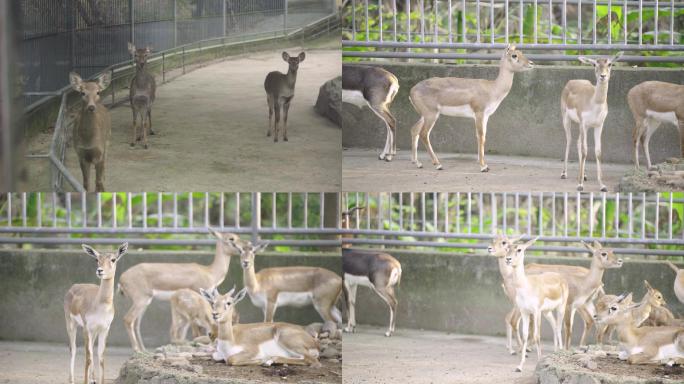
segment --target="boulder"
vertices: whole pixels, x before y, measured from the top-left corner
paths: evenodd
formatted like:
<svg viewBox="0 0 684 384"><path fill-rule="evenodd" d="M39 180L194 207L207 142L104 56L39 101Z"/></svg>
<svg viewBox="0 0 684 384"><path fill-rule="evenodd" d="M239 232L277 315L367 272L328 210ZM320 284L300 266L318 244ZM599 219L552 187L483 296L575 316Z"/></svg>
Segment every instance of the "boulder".
<svg viewBox="0 0 684 384"><path fill-rule="evenodd" d="M318 97L314 108L317 113L327 118L339 127L341 128L342 119L341 118L341 91L342 93L341 84L341 77L337 77L326 82L320 87Z"/></svg>

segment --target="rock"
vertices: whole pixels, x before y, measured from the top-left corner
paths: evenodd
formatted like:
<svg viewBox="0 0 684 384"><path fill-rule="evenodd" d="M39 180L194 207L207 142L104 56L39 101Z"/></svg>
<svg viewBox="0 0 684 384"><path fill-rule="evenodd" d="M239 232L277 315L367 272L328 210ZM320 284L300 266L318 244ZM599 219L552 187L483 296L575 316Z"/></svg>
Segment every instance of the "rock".
<svg viewBox="0 0 684 384"><path fill-rule="evenodd" d="M582 366L588 369L593 370L597 369L598 367L597 363L593 360L591 356L585 356L581 358L578 361L581 365Z"/></svg>
<svg viewBox="0 0 684 384"><path fill-rule="evenodd" d="M312 323L305 327L306 332L313 336L318 337L318 336L321 332L323 325L323 323Z"/></svg>
<svg viewBox="0 0 684 384"><path fill-rule="evenodd" d="M342 90L341 83L341 77L337 77L328 81L321 86L319 90L319 94L314 108L317 113L327 118L341 128L341 94Z"/></svg>
<svg viewBox="0 0 684 384"><path fill-rule="evenodd" d="M336 323L332 321L326 321L323 325L321 332L326 332L329 334L334 334L338 328Z"/></svg>
<svg viewBox="0 0 684 384"><path fill-rule="evenodd" d="M165 355L161 353L155 353L154 356L153 356L155 360L163 360L165 359Z"/></svg>
<svg viewBox="0 0 684 384"><path fill-rule="evenodd" d="M325 359L336 358L340 355L340 352L334 347L330 346L326 348L321 352L320 357Z"/></svg>

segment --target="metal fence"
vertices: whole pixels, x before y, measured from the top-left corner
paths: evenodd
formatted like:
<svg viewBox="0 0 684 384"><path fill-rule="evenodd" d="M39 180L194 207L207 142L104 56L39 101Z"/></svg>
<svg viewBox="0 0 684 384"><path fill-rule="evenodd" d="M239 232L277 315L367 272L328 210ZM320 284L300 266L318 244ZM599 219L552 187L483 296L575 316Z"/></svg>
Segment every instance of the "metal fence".
<svg viewBox="0 0 684 384"><path fill-rule="evenodd" d="M537 250L563 253L584 251L578 241L598 240L615 248L617 253L648 256L684 256L684 195L680 193L650 194L565 193L345 193L342 197L344 207L365 207L351 214L350 229L341 231L347 236L356 236L343 241L356 245L396 247L430 247L464 249L483 249L497 231L541 237Z"/></svg>
<svg viewBox="0 0 684 384"><path fill-rule="evenodd" d="M499 60L500 55L483 52L478 50L501 49L511 42L522 49L546 52L529 54L530 59L561 61L575 60L579 51L602 51L619 50L628 51L622 60L632 62L684 62L684 37L681 32L684 22L684 2L671 0L410 0L351 0L343 10L343 55L348 57Z"/></svg>
<svg viewBox="0 0 684 384"><path fill-rule="evenodd" d="M310 249L321 249L339 247L339 196L335 193L92 193L53 193L12 193L0 195L0 244L47 244L53 246L67 244L80 244L86 235L89 243L110 244L127 240L134 246L212 245L216 242L207 236L209 227L241 234L255 240L269 240L273 249L282 246Z"/></svg>

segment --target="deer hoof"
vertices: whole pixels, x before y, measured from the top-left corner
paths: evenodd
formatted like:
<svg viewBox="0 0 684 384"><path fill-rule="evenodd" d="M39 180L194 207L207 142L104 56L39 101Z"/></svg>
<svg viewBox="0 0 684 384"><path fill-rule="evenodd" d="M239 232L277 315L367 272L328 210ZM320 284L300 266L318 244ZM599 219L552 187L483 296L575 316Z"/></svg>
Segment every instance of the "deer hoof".
<svg viewBox="0 0 684 384"><path fill-rule="evenodd" d="M391 332L387 331L386 333L385 331L385 336L387 337L391 337Z"/></svg>
<svg viewBox="0 0 684 384"><path fill-rule="evenodd" d="M480 172L489 172L490 169L489 169L488 165L485 165L483 168L482 166Z"/></svg>
<svg viewBox="0 0 684 384"><path fill-rule="evenodd" d="M136 142L135 144L135 142L131 142L130 145L130 147L135 147Z"/></svg>
<svg viewBox="0 0 684 384"><path fill-rule="evenodd" d="M391 162L393 158L393 155L388 155L385 157L385 161L387 162Z"/></svg>
<svg viewBox="0 0 684 384"><path fill-rule="evenodd" d="M522 368L521 367L517 367L515 370L515 372L522 372Z"/></svg>
<svg viewBox="0 0 684 384"><path fill-rule="evenodd" d="M608 190L606 186L604 185L605 186L601 186L600 190L602 191L600 192L607 192Z"/></svg>
<svg viewBox="0 0 684 384"><path fill-rule="evenodd" d="M151 135L156 135L155 131L152 131L150 128L149 133Z"/></svg>
<svg viewBox="0 0 684 384"><path fill-rule="evenodd" d="M443 168L444 167L440 164L436 164L435 167L436 170L442 170Z"/></svg>
<svg viewBox="0 0 684 384"><path fill-rule="evenodd" d="M587 181L588 179L586 175L584 175L583 178L584 181Z"/></svg>
<svg viewBox="0 0 684 384"><path fill-rule="evenodd" d="M270 129L268 132L267 130L267 137L270 137L271 135Z"/></svg>
<svg viewBox="0 0 684 384"><path fill-rule="evenodd" d="M283 140L284 141L286 142L289 141L287 137L284 137Z"/></svg>
<svg viewBox="0 0 684 384"><path fill-rule="evenodd" d="M148 144L144 144L144 149L148 149L149 147L149 145Z"/></svg>
<svg viewBox="0 0 684 384"><path fill-rule="evenodd" d="M583 191L583 187L582 185L578 185L577 187L577 191L581 191L579 192Z"/></svg>
<svg viewBox="0 0 684 384"><path fill-rule="evenodd" d="M379 160L386 160L386 155L383 153L381 153L378 157Z"/></svg>
<svg viewBox="0 0 684 384"><path fill-rule="evenodd" d="M414 162L414 163L417 167L417 168L421 169L419 168L423 168L423 166L421 162L417 161Z"/></svg>
<svg viewBox="0 0 684 384"><path fill-rule="evenodd" d="M566 179L567 177L566 173L565 172L561 174L560 178L562 179Z"/></svg>

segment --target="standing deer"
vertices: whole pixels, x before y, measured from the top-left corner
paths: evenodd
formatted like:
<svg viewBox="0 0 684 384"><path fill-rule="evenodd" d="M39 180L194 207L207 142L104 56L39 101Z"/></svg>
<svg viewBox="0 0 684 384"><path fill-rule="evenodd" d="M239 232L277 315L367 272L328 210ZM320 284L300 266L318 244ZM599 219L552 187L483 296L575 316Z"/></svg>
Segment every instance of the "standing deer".
<svg viewBox="0 0 684 384"><path fill-rule="evenodd" d="M111 117L109 111L101 102L100 93L107 88L111 80L111 76L108 71L94 81L83 81L79 75L73 72L69 75L72 88L81 94L83 102L83 107L78 114L74 126L74 132L73 136L74 146L78 156L83 178L83 187L90 192L90 172L91 166L95 166L96 178L96 191L100 192L104 191L106 155L111 135Z"/></svg>
<svg viewBox="0 0 684 384"><path fill-rule="evenodd" d="M154 103L156 90L156 82L154 76L147 72L145 67L151 51L149 47L143 48L136 48L132 43L128 43L128 48L130 53L133 57L136 65L136 72L131 80L130 87L129 96L133 114L133 121L131 147L135 146L136 142L142 139L144 148L148 148L147 134L154 135L152 128L151 114L152 104ZM141 131L138 135L138 119L140 122Z"/></svg>
<svg viewBox="0 0 684 384"><path fill-rule="evenodd" d="M76 350L76 339L78 327L83 327L85 353L86 357L85 364L84 383L89 384L95 383L100 384L105 384L104 359L104 353L109 330L115 311L113 303L114 283L117 262L127 251L128 243L123 243L116 252L100 253L88 245L82 244L83 250L90 256L96 259L98 264L96 275L100 280L100 285L90 284L73 284L64 297L64 309L67 331L69 339L70 360L69 371L69 383L74 384L74 369ZM97 377L95 381L93 352L94 344L96 337L98 341L97 355L99 368Z"/></svg>
<svg viewBox="0 0 684 384"><path fill-rule="evenodd" d="M342 76L342 101L353 104L361 108L366 105L386 124L387 132L385 147L379 156L380 160L391 161L396 154L396 119L390 112L389 108L399 89L399 82L395 75L382 68L351 65L343 65Z"/></svg>
<svg viewBox="0 0 684 384"><path fill-rule="evenodd" d="M398 302L395 295L394 286L400 283L402 271L400 262L388 253L369 250L350 249L347 245L343 243L342 256L344 279L343 289L349 313L347 325L344 329L345 332L354 332L356 326L355 311L356 295L358 285L365 286L373 290L388 305L390 313L389 324L385 336L389 337L394 332L396 319L396 309ZM342 228L348 230L350 226L350 216L354 211L364 207L355 207L347 212L342 212Z"/></svg>
<svg viewBox="0 0 684 384"><path fill-rule="evenodd" d="M274 142L278 142L278 125L280 121L280 113L282 107L283 115L283 140L288 142L287 133L287 121L290 104L294 96L295 86L299 64L305 60L305 53L301 52L298 56L292 57L286 52L282 52L282 59L287 62L289 66L287 74L284 74L278 71L273 71L267 74L264 85L267 96L267 101L269 109L269 128L267 132L269 138L273 132L274 138ZM273 121L273 115L275 111L275 121Z"/></svg>
<svg viewBox="0 0 684 384"><path fill-rule="evenodd" d="M566 145L563 171L560 179L566 179L570 143L572 139L572 122L579 124L579 133L577 144L579 163L578 185L577 190L582 192L586 178L585 164L587 156L587 137L589 129L593 129L596 162L597 166L597 176L601 191L607 191L607 187L602 183L601 160L601 140L603 125L608 112L607 100L608 86L613 64L622 56L623 52L618 52L614 57L593 59L582 56L578 57L579 62L594 65L596 80L596 86L587 80L570 80L563 89L561 97L561 115L566 138Z"/></svg>
<svg viewBox="0 0 684 384"><path fill-rule="evenodd" d="M215 361L223 361L232 366L285 364L298 365L308 365L315 368L321 367L319 360L319 341L300 326L282 322L272 323L234 324L232 319L235 306L246 296L247 288L243 289L235 294L235 288L221 296L215 288L209 291L200 288L201 293L210 304L212 308L212 315L218 326L218 336L216 350L212 356Z"/></svg>
<svg viewBox="0 0 684 384"><path fill-rule="evenodd" d="M652 168L649 150L649 144L651 136L662 123L671 123L679 128L682 158L684 155L684 85L680 85L657 81L646 81L635 86L628 92L627 99L636 124L633 133L634 160L636 169L639 169L639 144L642 145L646 158L648 170Z"/></svg>
<svg viewBox="0 0 684 384"><path fill-rule="evenodd" d="M484 150L488 119L492 115L509 92L512 86L514 73L526 71L533 68L533 62L526 58L521 51L517 50L514 45L509 45L504 51L499 67L498 77L493 80L446 77L448 78L431 78L417 83L410 91L410 100L415 110L421 117L411 129L412 145L412 161L418 168L422 168L422 164L418 159L417 153L418 139L420 138L427 150L436 169L441 170L442 166L432 148L429 135L433 127L440 115L466 117L474 119L478 145L478 156L481 172L487 172L489 168L485 161Z"/></svg>
<svg viewBox="0 0 684 384"><path fill-rule="evenodd" d="M235 243L234 247L239 249L241 264L243 268L243 281L252 303L264 312L264 322L273 322L276 309L282 306L291 306L300 307L312 304L324 321L341 322L341 314L335 305L342 291L342 279L335 273L326 269L317 267L283 267L265 268L256 273L254 264L255 255L267 247L267 243L254 246L248 241L240 243Z"/></svg>
<svg viewBox="0 0 684 384"><path fill-rule="evenodd" d="M144 352L145 349L140 331L141 322L145 311L153 299L168 301L176 291L185 288L197 291L201 288L213 289L223 282L228 271L231 256L239 251L233 245L241 242L237 234L229 233L220 233L210 228L209 231L217 238L215 255L211 265L202 265L195 263L140 263L124 272L120 278L119 289L122 294L131 299L132 304L124 319L125 326L133 349L137 352Z"/></svg>

